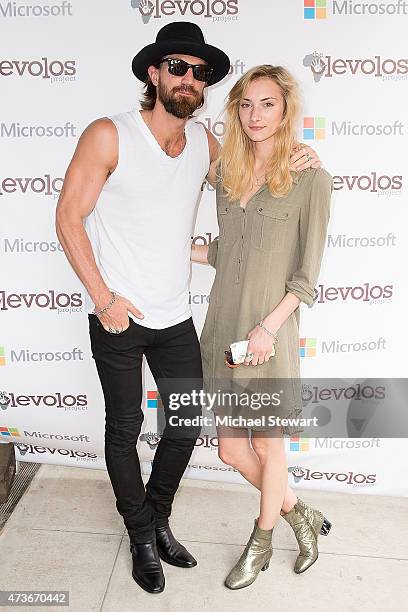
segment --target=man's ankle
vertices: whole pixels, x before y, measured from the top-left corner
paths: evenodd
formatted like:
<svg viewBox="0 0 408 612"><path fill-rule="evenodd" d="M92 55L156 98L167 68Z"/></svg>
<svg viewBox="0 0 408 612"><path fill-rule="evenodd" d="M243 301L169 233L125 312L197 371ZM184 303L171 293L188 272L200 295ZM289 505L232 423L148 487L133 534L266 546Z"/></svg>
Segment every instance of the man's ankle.
<svg viewBox="0 0 408 612"><path fill-rule="evenodd" d="M155 542L156 536L155 532L146 532L148 533L136 534L129 534L129 539L131 544L142 544L153 543Z"/></svg>
<svg viewBox="0 0 408 612"><path fill-rule="evenodd" d="M169 523L168 519L159 519L161 520L156 520L155 525L155 529L162 529L167 528L169 527Z"/></svg>

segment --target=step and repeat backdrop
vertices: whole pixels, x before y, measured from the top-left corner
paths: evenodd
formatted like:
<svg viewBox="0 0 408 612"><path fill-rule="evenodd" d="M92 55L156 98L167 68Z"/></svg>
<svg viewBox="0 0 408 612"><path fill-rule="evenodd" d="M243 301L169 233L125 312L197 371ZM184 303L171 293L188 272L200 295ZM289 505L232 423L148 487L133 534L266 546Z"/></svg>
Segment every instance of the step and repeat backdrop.
<svg viewBox="0 0 408 612"><path fill-rule="evenodd" d="M309 397L329 415L337 406L345 415L351 398L358 401L362 381L407 377L406 356L407 248L407 125L408 58L405 41L408 18L408 2L365 2L321 0L132 0L12 1L0 0L0 154L1 267L0 298L0 442L14 442L17 460L104 469L104 402L90 350L83 288L67 262L55 232L55 210L65 171L81 132L93 119L138 107L142 88L131 72L131 59L140 48L153 41L159 28L173 20L195 21L203 30L208 42L222 47L232 59L230 74L222 83L208 90L206 104L196 117L221 140L224 132L223 104L230 88L247 69L259 63L281 64L293 72L302 87L304 107L298 138L316 149L334 180L333 206L325 255L313 308L302 307L300 353L303 376L320 381ZM343 437L286 439L290 482L295 487L383 495L407 495L408 469L405 438L348 436L345 424ZM216 432L200 437L185 476L199 479L244 482L238 473L218 460ZM155 382L145 366L145 424L138 443L144 469L147 474L162 431L163 413ZM198 333L202 329L214 272L209 266L192 265L191 304ZM197 244L206 244L218 235L213 189L204 183L192 239Z"/></svg>

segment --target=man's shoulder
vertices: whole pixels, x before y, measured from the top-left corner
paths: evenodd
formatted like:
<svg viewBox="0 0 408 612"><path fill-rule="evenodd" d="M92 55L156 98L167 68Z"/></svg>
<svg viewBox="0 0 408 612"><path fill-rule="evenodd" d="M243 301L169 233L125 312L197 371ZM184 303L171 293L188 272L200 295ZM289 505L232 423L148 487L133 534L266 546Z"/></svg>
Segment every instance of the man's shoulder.
<svg viewBox="0 0 408 612"><path fill-rule="evenodd" d="M116 159L118 144L118 136L116 128L112 121L106 117L102 117L95 120L88 125L83 132L79 141L77 150L86 155L105 158L109 160Z"/></svg>

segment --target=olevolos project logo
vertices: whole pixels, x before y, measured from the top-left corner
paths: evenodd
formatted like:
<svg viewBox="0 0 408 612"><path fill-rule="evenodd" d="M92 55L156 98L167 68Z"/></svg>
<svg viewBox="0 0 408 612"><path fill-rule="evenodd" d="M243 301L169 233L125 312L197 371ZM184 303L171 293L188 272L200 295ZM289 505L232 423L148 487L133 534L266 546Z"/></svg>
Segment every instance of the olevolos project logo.
<svg viewBox="0 0 408 612"><path fill-rule="evenodd" d="M400 80L406 80L408 77L408 57L394 57L375 55L368 57L341 57L335 56L318 51L312 51L303 57L303 66L311 71L314 80L317 84L324 78L375 78L383 81Z"/></svg>
<svg viewBox="0 0 408 612"><path fill-rule="evenodd" d="M6 311L12 309L47 309L55 311L59 314L65 313L82 312L83 300L81 292L75 292L70 294L63 292L59 292L51 289L43 292L21 293L13 293L0 290L0 311Z"/></svg>
<svg viewBox="0 0 408 612"><path fill-rule="evenodd" d="M353 487L375 485L377 478L377 473L370 474L358 473L352 470L347 472L323 471L323 472L312 470L303 466L288 466L288 472L292 474L295 484L306 483L309 481L320 480L327 482L332 482L336 484L340 483L353 486Z"/></svg>
<svg viewBox="0 0 408 612"><path fill-rule="evenodd" d="M385 196L387 197L400 195L404 187L404 177L401 175L391 175L376 170L368 171L364 174L355 174L339 175L333 176L333 187L335 191L358 191L375 194L379 197Z"/></svg>
<svg viewBox="0 0 408 612"><path fill-rule="evenodd" d="M97 454L61 448L53 448L42 446L29 444L17 443L15 445L21 457L27 457L31 455L48 455L56 457L61 456L74 459L77 461L88 462L94 462L97 458ZM32 462L33 458L30 459Z"/></svg>
<svg viewBox="0 0 408 612"><path fill-rule="evenodd" d="M8 58L0 57L0 78L2 83L5 79L20 78L37 78L45 80L51 83L64 83L76 81L77 68L75 59L59 59L44 57L34 59Z"/></svg>
<svg viewBox="0 0 408 612"><path fill-rule="evenodd" d="M379 301L390 301L393 296L393 290L394 288L392 284L374 284L366 282L359 285L352 285L333 287L320 284L315 288L315 300L317 303L336 302L357 302L369 304L377 303Z"/></svg>
<svg viewBox="0 0 408 612"><path fill-rule="evenodd" d="M55 408L62 409L66 411L83 411L88 409L88 399L86 394L75 394L60 392L56 392L44 394L29 394L25 395L2 391L1 394L2 399L1 408L5 410L16 408L17 409L24 407L33 408Z"/></svg>
<svg viewBox="0 0 408 612"><path fill-rule="evenodd" d="M210 19L214 22L221 22L234 21L238 19L239 7L239 0L130 0L130 4L133 9L137 9L144 24L148 24L151 19L161 19L167 17L171 17L176 20L181 17L184 18L195 18L200 17L206 19Z"/></svg>
<svg viewBox="0 0 408 612"><path fill-rule="evenodd" d="M63 177L53 177L50 173L46 173L41 176L32 176L28 177L24 176L9 176L2 178L0 175L0 196L7 196L24 195L26 194L32 196L33 194L40 195L51 196L55 199L58 197L63 185Z"/></svg>

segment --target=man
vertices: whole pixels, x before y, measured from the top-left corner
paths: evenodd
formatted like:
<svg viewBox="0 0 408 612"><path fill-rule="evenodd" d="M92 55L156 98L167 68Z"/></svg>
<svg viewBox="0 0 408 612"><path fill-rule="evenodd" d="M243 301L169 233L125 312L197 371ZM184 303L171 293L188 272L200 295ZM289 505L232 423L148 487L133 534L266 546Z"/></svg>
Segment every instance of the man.
<svg viewBox="0 0 408 612"><path fill-rule="evenodd" d="M132 71L146 86L142 109L95 121L83 132L67 172L57 209L57 233L68 259L87 290L87 303L92 351L103 390L106 410L105 447L106 464L116 499L116 505L129 533L135 581L148 592L158 593L164 590L165 580L160 558L179 567L194 567L197 561L173 536L168 521L174 496L189 460L199 432L198 428L171 427L169 423L168 382L176 381L178 392L190 392L201 385L202 372L199 344L192 320L189 302L190 245L196 207L203 180L214 176L212 164L218 156L218 142L204 126L188 119L203 102L204 88L223 79L229 71L230 61L224 52L206 43L199 26L186 22L176 22L163 26L154 42L143 49L133 58ZM144 354L147 360L164 403L166 426L155 454L149 482L143 486L136 446L143 420L141 367ZM302 167L319 162L304 149L291 159ZM186 415L191 418L199 414L198 408L192 405L178 409L180 420Z"/></svg>

